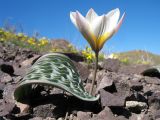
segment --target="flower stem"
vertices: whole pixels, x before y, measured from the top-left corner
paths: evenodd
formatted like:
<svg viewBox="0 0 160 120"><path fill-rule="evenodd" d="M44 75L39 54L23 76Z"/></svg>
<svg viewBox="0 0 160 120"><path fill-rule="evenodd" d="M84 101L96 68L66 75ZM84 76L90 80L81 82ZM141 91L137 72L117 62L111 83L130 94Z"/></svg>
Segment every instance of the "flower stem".
<svg viewBox="0 0 160 120"><path fill-rule="evenodd" d="M90 92L88 93L93 94L93 90L96 78L97 71L98 65L98 56L99 52L95 52L95 58L96 58L94 71L94 75L91 86L90 91Z"/></svg>

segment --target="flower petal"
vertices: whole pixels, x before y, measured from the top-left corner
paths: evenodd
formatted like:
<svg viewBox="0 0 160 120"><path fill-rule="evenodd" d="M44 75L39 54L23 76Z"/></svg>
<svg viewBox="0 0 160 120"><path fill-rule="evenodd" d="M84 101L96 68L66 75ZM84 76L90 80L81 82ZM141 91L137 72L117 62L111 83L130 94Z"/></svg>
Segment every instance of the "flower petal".
<svg viewBox="0 0 160 120"><path fill-rule="evenodd" d="M92 28L92 30L94 34L96 37L97 40L102 34L104 30L105 25L104 27L105 23L105 21L104 14L103 16L99 16L90 24Z"/></svg>
<svg viewBox="0 0 160 120"><path fill-rule="evenodd" d="M125 16L125 13L124 13L118 23L119 24L116 24L115 28L111 31L110 32L106 31L101 37L99 41L98 47L100 48L98 49L101 49L106 41L109 39L117 32L121 25Z"/></svg>
<svg viewBox="0 0 160 120"><path fill-rule="evenodd" d="M105 30L104 32L112 32L113 30L116 26L119 19L120 13L119 9L118 8L111 11L106 15L104 16L106 17Z"/></svg>
<svg viewBox="0 0 160 120"><path fill-rule="evenodd" d="M97 14L92 8L87 12L86 17L86 18L90 24L97 16L98 18L98 15Z"/></svg>
<svg viewBox="0 0 160 120"><path fill-rule="evenodd" d="M94 35L91 30L90 24L88 23L87 19L85 19L77 10L76 15L76 23L79 30L87 41L88 41L91 46L93 50L96 50L96 46L94 40Z"/></svg>
<svg viewBox="0 0 160 120"><path fill-rule="evenodd" d="M106 41L110 38L112 37L115 32L115 27L116 29L117 24L120 14L120 12L118 8L116 9L115 9L111 11L106 15L105 16L104 22L106 22L104 24L103 33L100 34L102 34L100 38L99 37L99 41L98 45L99 49L101 49Z"/></svg>
<svg viewBox="0 0 160 120"><path fill-rule="evenodd" d="M95 42L96 40L96 47L98 50L96 51L99 51L100 50L99 45L99 43L102 43L100 42L104 40L102 39L106 39L104 38L108 36L105 35L104 37L103 34L105 30L105 26L106 20L104 15L102 16L100 16L95 19L92 25L93 32L96 38Z"/></svg>
<svg viewBox="0 0 160 120"><path fill-rule="evenodd" d="M98 47L100 51L101 50L104 44L107 40L113 36L114 32L107 32L103 34L99 39Z"/></svg>
<svg viewBox="0 0 160 120"><path fill-rule="evenodd" d="M97 15L95 11L91 8L86 15L86 18L81 15L78 11L70 13L70 17L74 25L77 27L84 37L89 43L94 51L99 52L103 46L106 41L114 35L114 33L116 33L120 27L124 18L124 13L120 20L118 23L120 12L118 8L111 11L105 15L99 16Z"/></svg>
<svg viewBox="0 0 160 120"><path fill-rule="evenodd" d="M70 12L70 18L73 24L78 28L76 21L76 12Z"/></svg>
<svg viewBox="0 0 160 120"><path fill-rule="evenodd" d="M115 28L115 32L117 32L121 25L124 19L125 15L125 14L124 12L116 27Z"/></svg>

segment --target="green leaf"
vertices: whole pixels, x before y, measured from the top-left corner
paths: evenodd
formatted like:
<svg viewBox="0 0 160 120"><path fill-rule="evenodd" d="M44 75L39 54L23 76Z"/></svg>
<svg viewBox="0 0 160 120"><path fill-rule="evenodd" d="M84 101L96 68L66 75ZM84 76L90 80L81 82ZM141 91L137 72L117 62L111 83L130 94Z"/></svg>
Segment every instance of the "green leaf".
<svg viewBox="0 0 160 120"><path fill-rule="evenodd" d="M25 76L19 84L16 89L14 93L14 96L17 101L22 102L23 102L23 98L24 100L26 96L31 95L32 91L32 89L31 85L34 84L47 85L60 88L70 93L76 97L82 100L87 101L95 101L99 99L99 95L96 97L93 96L86 92L83 86L82 82L78 73L74 65L70 59L66 56L62 54L56 53L51 53L43 56L38 59L29 70Z"/></svg>

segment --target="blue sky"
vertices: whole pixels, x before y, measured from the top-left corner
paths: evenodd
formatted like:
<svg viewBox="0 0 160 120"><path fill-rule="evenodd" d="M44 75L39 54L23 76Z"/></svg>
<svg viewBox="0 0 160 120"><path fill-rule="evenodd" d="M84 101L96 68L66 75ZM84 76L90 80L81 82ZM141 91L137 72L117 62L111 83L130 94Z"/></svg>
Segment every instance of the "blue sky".
<svg viewBox="0 0 160 120"><path fill-rule="evenodd" d="M160 40L160 0L100 0L0 0L0 26L2 27L4 23L7 19L13 24L21 24L25 33L31 36L34 31L38 31L42 37L45 36L49 38L63 38L68 40L78 48L83 48L87 43L85 39L81 35L71 22L69 15L70 11L74 11L76 10L80 11L84 16L91 7L99 14L103 14L113 9L118 8L120 9L121 13L126 12L126 16L122 25L119 31L108 41L106 43L103 49L104 52L118 52L139 49L146 50L150 51L154 53L160 54L160 46L159 48Z"/></svg>

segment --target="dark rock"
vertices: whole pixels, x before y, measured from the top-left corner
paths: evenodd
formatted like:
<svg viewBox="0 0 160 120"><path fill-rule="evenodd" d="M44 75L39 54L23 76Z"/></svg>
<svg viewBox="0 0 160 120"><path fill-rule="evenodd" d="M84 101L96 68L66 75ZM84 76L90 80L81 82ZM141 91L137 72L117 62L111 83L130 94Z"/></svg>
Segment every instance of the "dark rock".
<svg viewBox="0 0 160 120"><path fill-rule="evenodd" d="M60 117L64 117L66 113L67 107L67 105L65 104L67 104L65 99L61 97L60 96L61 95L56 95L58 96L60 97L55 97L57 96L55 95L56 96L51 97L50 95L50 98L46 96L46 98L42 100L42 99L37 102L35 101L37 103L31 103L34 105L33 108L34 106L33 111L33 115L36 117L40 117L45 118L47 117L56 118L56 119ZM40 104L36 106L35 106L38 102Z"/></svg>
<svg viewBox="0 0 160 120"><path fill-rule="evenodd" d="M130 81L129 84L131 89L137 91L141 91L143 88L143 86L141 82L137 81Z"/></svg>
<svg viewBox="0 0 160 120"><path fill-rule="evenodd" d="M143 89L143 87L144 77L143 77L140 75L133 75L133 79L132 77L129 81L129 85L132 90L137 91L142 91Z"/></svg>
<svg viewBox="0 0 160 120"><path fill-rule="evenodd" d="M57 118L56 119L60 117L64 117L66 113L67 109L67 106L63 105L57 105L54 109L54 104L53 106L54 110L53 108L52 111L53 118ZM50 115L49 117L51 117ZM63 104L64 104L64 103L63 102Z"/></svg>
<svg viewBox="0 0 160 120"><path fill-rule="evenodd" d="M128 119L131 120L142 120L142 116L141 116L137 114L132 114L132 116ZM145 118L145 120L146 120L146 119Z"/></svg>
<svg viewBox="0 0 160 120"><path fill-rule="evenodd" d="M23 61L20 65L22 68L27 67L31 67L31 65L41 56L39 55L34 55L34 56L30 58Z"/></svg>
<svg viewBox="0 0 160 120"><path fill-rule="evenodd" d="M133 78L131 77L133 76L124 74L115 73L111 73L109 74L110 78L112 78L113 79L115 83L120 83L124 84L125 83L129 88L128 81Z"/></svg>
<svg viewBox="0 0 160 120"><path fill-rule="evenodd" d="M56 120L65 120L61 117ZM52 117L51 119L51 120L52 120ZM55 119L53 119L53 120L54 120ZM50 120L50 119L49 119L49 120Z"/></svg>
<svg viewBox="0 0 160 120"><path fill-rule="evenodd" d="M91 120L117 120L116 117L114 117L113 113L111 111L108 107L105 107L104 110L101 111L97 116L92 118Z"/></svg>
<svg viewBox="0 0 160 120"><path fill-rule="evenodd" d="M91 62L93 63L88 64L88 68L90 69L94 69L95 67L95 62ZM97 70L98 69L99 70L103 70L102 66L102 62L98 62ZM85 61L87 61L86 59ZM104 70L105 70L105 69L104 68Z"/></svg>
<svg viewBox="0 0 160 120"><path fill-rule="evenodd" d="M117 59L108 59L104 60L101 66L101 68L105 69L107 71L113 72L117 72L119 69L120 65L120 61Z"/></svg>
<svg viewBox="0 0 160 120"><path fill-rule="evenodd" d="M128 119L131 115L131 112L127 109L123 107L112 106L114 107L110 107L110 108L112 112L116 117L120 116L124 117Z"/></svg>
<svg viewBox="0 0 160 120"><path fill-rule="evenodd" d="M17 76L22 76L23 78L28 70L28 68L24 67L26 68L20 68L16 66L14 66L15 72L14 70L14 74Z"/></svg>
<svg viewBox="0 0 160 120"><path fill-rule="evenodd" d="M91 119L92 113L90 112L85 112L79 111L78 110L77 115L78 120L87 120Z"/></svg>
<svg viewBox="0 0 160 120"><path fill-rule="evenodd" d="M116 119L119 120L128 120L128 118L126 118L123 116L117 116Z"/></svg>
<svg viewBox="0 0 160 120"><path fill-rule="evenodd" d="M42 117L34 117L34 118L30 118L29 120L45 120ZM46 120L46 119L45 119Z"/></svg>
<svg viewBox="0 0 160 120"><path fill-rule="evenodd" d="M153 115L144 115L142 119L145 120L154 120L154 119ZM158 120L157 118L156 120Z"/></svg>
<svg viewBox="0 0 160 120"><path fill-rule="evenodd" d="M12 83L16 83L20 82L21 79L22 81L22 76L15 76L17 77L12 77L12 78L14 82Z"/></svg>
<svg viewBox="0 0 160 120"><path fill-rule="evenodd" d="M67 56L72 60L76 62L82 62L86 59L80 54L76 53L61 53Z"/></svg>
<svg viewBox="0 0 160 120"><path fill-rule="evenodd" d="M97 92L104 88L111 86L112 86L113 82L113 80L108 78L106 74L105 77L104 75L100 83L97 88Z"/></svg>
<svg viewBox="0 0 160 120"><path fill-rule="evenodd" d="M126 101L126 108L131 109L129 110L135 113L139 113L143 110L147 109L148 108L147 103L143 102L133 101Z"/></svg>
<svg viewBox="0 0 160 120"><path fill-rule="evenodd" d="M3 105L4 104L4 100L2 99L0 99L0 105Z"/></svg>
<svg viewBox="0 0 160 120"><path fill-rule="evenodd" d="M51 95L58 94L63 94L65 92L63 90L55 87L49 90Z"/></svg>
<svg viewBox="0 0 160 120"><path fill-rule="evenodd" d="M0 82L0 91L3 91L5 86L5 84Z"/></svg>
<svg viewBox="0 0 160 120"><path fill-rule="evenodd" d="M21 61L21 63L19 63L19 66L13 65L15 66L13 66L15 71L14 72L15 75L18 75L24 77L26 73L33 63L37 61L36 60L41 56L39 55L32 55L34 56L28 59L24 59L26 60Z"/></svg>
<svg viewBox="0 0 160 120"><path fill-rule="evenodd" d="M132 101L145 102L147 103L147 100L144 95L141 94L135 91L133 91L133 94L129 95L126 99L126 101Z"/></svg>
<svg viewBox="0 0 160 120"><path fill-rule="evenodd" d="M145 76L154 77L160 78L160 65L156 65L158 66L154 66L147 69L142 72L141 74Z"/></svg>
<svg viewBox="0 0 160 120"><path fill-rule="evenodd" d="M116 95L112 94L108 92L103 89L100 90L101 100L101 105L104 106L124 106L125 102L125 97L124 96Z"/></svg>
<svg viewBox="0 0 160 120"><path fill-rule="evenodd" d="M102 81L103 76L104 76L108 74L103 70L99 71L97 71L96 81L99 86L101 79ZM92 71L91 72L88 77L88 81L90 84L93 79L94 75L94 74L94 70Z"/></svg>
<svg viewBox="0 0 160 120"><path fill-rule="evenodd" d="M92 83L87 83L85 87L85 90L89 93L90 90L92 85L90 84ZM96 95L94 93L96 93L96 86L94 84L93 90L93 95Z"/></svg>
<svg viewBox="0 0 160 120"><path fill-rule="evenodd" d="M38 53L29 49L25 48L19 48L19 53L22 57L23 56L24 59L28 59L32 57L36 54L38 54ZM40 54L40 53L39 52L39 54Z"/></svg>
<svg viewBox="0 0 160 120"><path fill-rule="evenodd" d="M7 83L12 82L12 78L9 74L5 73L3 73L1 77L0 75L0 82L5 83Z"/></svg>
<svg viewBox="0 0 160 120"><path fill-rule="evenodd" d="M80 64L81 63L75 62L73 61L74 64L77 70L80 75L80 79L81 77L82 81L86 81L90 73L89 69L84 65Z"/></svg>
<svg viewBox="0 0 160 120"><path fill-rule="evenodd" d="M136 74L132 75L132 78L129 80L134 81L141 82L145 82L144 78L145 80L145 77L144 76Z"/></svg>
<svg viewBox="0 0 160 120"><path fill-rule="evenodd" d="M145 82L148 84L155 84L160 85L160 79L155 77L147 77L147 75L145 78Z"/></svg>
<svg viewBox="0 0 160 120"><path fill-rule="evenodd" d="M159 85L151 84L147 84L143 85L144 88L143 89L144 93L153 93L159 91L160 91L160 89ZM149 96L150 96L150 95L149 94Z"/></svg>
<svg viewBox="0 0 160 120"><path fill-rule="evenodd" d="M72 60L76 61L77 62L84 61L84 57L80 54L76 53L67 53L71 51L70 49L72 49L68 46L72 45L66 40L62 39L53 39L55 40L51 40L50 42L53 49L58 50L55 52L57 52L61 53L62 51L62 55L63 54L67 56Z"/></svg>
<svg viewBox="0 0 160 120"><path fill-rule="evenodd" d="M101 96L101 101L92 102L88 102L80 100L58 88L52 88L48 86L38 85L39 86L31 96L30 102L29 100L30 105L33 109L32 114L28 112L26 113L20 113L21 109L15 106L15 101L13 98L13 94L15 87L21 80L25 75L28 68L38 59L34 56L40 56L40 54L32 51L28 49L20 48L10 45L0 45L0 64L0 116L6 116L4 117L0 117L0 119L28 119L32 118L33 120L40 119L50 120L63 119L67 111L69 112L69 116L75 120L80 119L103 120L124 120L128 119L133 120L149 120L160 119L160 93L159 95L160 87L160 80L154 73L149 77L140 75L142 71L149 67L145 65L125 65L119 64L119 61L108 59L99 65L102 70L98 69L96 81L97 91L99 91ZM84 62L75 62L76 61L82 61L85 59L80 55L69 53L62 53L70 57L74 61L80 76L84 83L86 89L89 91L93 77L94 70L88 68L89 66L84 64ZM94 94L96 90L94 86ZM86 82L87 78L89 80ZM75 112L73 115L73 110ZM106 108L103 110L101 109Z"/></svg>
<svg viewBox="0 0 160 120"><path fill-rule="evenodd" d="M17 54L14 61L16 63L19 65L20 65L20 63L24 62L23 61L31 58L38 54L37 52L33 51L29 50L31 49L22 48L18 48L17 53L15 54ZM40 54L40 53L39 52L39 54Z"/></svg>
<svg viewBox="0 0 160 120"><path fill-rule="evenodd" d="M0 99L4 98L3 97L3 93L5 85L4 84L0 82Z"/></svg>
<svg viewBox="0 0 160 120"><path fill-rule="evenodd" d="M5 89L4 87L3 96L3 100L7 103L15 103L15 101L13 95L14 91L16 87L16 85L14 84L10 85L6 85Z"/></svg>
<svg viewBox="0 0 160 120"><path fill-rule="evenodd" d="M13 113L6 116L6 118L13 120L27 120L33 117L30 113L19 113L17 114Z"/></svg>
<svg viewBox="0 0 160 120"><path fill-rule="evenodd" d="M2 96L3 92L3 91L0 90L0 99L4 98L3 97L3 94Z"/></svg>
<svg viewBox="0 0 160 120"><path fill-rule="evenodd" d="M151 108L156 110L160 110L160 92L156 92L154 93L150 96L148 98L148 103Z"/></svg>
<svg viewBox="0 0 160 120"><path fill-rule="evenodd" d="M98 62L98 68L99 70L103 70L103 61L99 61L101 62ZM95 65L95 64L94 63L94 65Z"/></svg>
<svg viewBox="0 0 160 120"><path fill-rule="evenodd" d="M6 120L4 117L0 116L0 120Z"/></svg>
<svg viewBox="0 0 160 120"><path fill-rule="evenodd" d="M156 120L159 118L160 120L160 108L158 111L157 109L154 113L154 116Z"/></svg>
<svg viewBox="0 0 160 120"><path fill-rule="evenodd" d="M4 116L12 112L15 107L15 104L13 103L4 103L0 105L0 116Z"/></svg>
<svg viewBox="0 0 160 120"><path fill-rule="evenodd" d="M143 113L139 114L132 113L132 116L128 119L131 120L155 120L153 116L151 114L147 114Z"/></svg>
<svg viewBox="0 0 160 120"><path fill-rule="evenodd" d="M14 69L12 65L6 64L1 64L0 66L0 70L4 72L4 73L8 73L9 75L13 75L14 71Z"/></svg>
<svg viewBox="0 0 160 120"><path fill-rule="evenodd" d="M50 117L54 117L53 110L54 110L56 106L52 104L47 104L43 105L40 105L36 107L33 108L33 115L37 117L42 117L43 118Z"/></svg>
<svg viewBox="0 0 160 120"><path fill-rule="evenodd" d="M128 78L129 80L128 76L120 74L114 73L109 73L109 72L106 74L108 79L114 82L112 85L100 90L101 100L101 101L102 106L124 106L125 102L125 100L130 94L130 88L128 84Z"/></svg>
<svg viewBox="0 0 160 120"><path fill-rule="evenodd" d="M14 59L16 55L16 49L15 45L8 42L9 43L2 44L4 43L1 43L2 47L1 45L1 50L0 50L2 57L5 61L9 61L14 60Z"/></svg>
<svg viewBox="0 0 160 120"><path fill-rule="evenodd" d="M16 106L20 111L20 113L29 113L30 109L30 106L27 104L23 104L19 102L14 103L16 104ZM18 116L20 117L21 116L25 116L25 114L19 114Z"/></svg>
<svg viewBox="0 0 160 120"><path fill-rule="evenodd" d="M129 79L125 76L121 76L123 77L117 77L117 78L116 82L114 79L115 86L117 93L114 93L122 97L124 97L124 99L130 95L130 87L129 87L127 79ZM118 80L120 81L117 81Z"/></svg>
<svg viewBox="0 0 160 120"><path fill-rule="evenodd" d="M50 42L52 46L52 48L65 51L69 46L70 44L67 40L61 39L52 39Z"/></svg>
<svg viewBox="0 0 160 120"><path fill-rule="evenodd" d="M3 59L1 59L2 57L1 56L1 52L0 54L0 65L4 63Z"/></svg>
<svg viewBox="0 0 160 120"><path fill-rule="evenodd" d="M128 74L126 75L137 74L141 74L142 72L148 68L149 68L149 65L125 65L121 66L118 72L122 74Z"/></svg>

